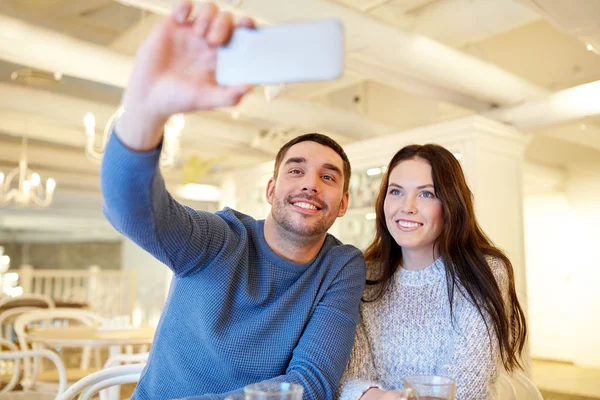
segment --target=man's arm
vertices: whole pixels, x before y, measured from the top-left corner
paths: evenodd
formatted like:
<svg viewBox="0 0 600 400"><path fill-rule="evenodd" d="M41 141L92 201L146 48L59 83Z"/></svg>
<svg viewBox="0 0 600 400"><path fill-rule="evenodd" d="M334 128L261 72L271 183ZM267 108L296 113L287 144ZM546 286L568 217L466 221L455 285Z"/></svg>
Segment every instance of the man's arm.
<svg viewBox="0 0 600 400"><path fill-rule="evenodd" d="M101 169L101 184L103 196L103 212L112 225L119 231L173 270L176 275L181 275L198 270L199 266L214 258L223 248L233 245L236 241L235 235L223 219L211 213L196 211L181 205L168 194L158 167L160 149L139 153L133 152L123 145L116 134L112 134L107 145Z"/></svg>
<svg viewBox="0 0 600 400"><path fill-rule="evenodd" d="M274 381L297 383L304 386L304 400L332 399L345 369L352 350L358 319L358 310L363 291L366 278L364 259L362 253L358 253L342 269L322 300L316 308L294 352L286 374L269 380Z"/></svg>
<svg viewBox="0 0 600 400"><path fill-rule="evenodd" d="M234 28L231 13L220 12L215 5L208 3L200 6L195 16L191 17L192 3L187 0L175 7L172 15L157 26L146 39L137 53L130 78L123 97L123 113L116 123L116 128L108 143L103 162L101 175L105 214L115 227L180 274L187 272L204 258L216 252L216 244L227 246L227 241L222 232L227 232L224 221L211 214L201 214L180 205L165 190L163 179L158 169L158 161L165 123L172 114L235 105L250 88L246 86L220 87L215 82L215 70L217 49L228 42ZM239 25L251 27L255 24L249 19L241 19Z"/></svg>
<svg viewBox="0 0 600 400"><path fill-rule="evenodd" d="M333 399L339 381L342 376L352 350L358 319L358 308L364 287L366 277L364 260L362 254L357 252L356 256L349 260L330 287L322 300L317 306L293 353L285 375L277 376L266 382L283 382L301 384L304 388L303 400L314 400ZM241 392L241 389L223 394L208 394L201 396L187 398L187 400L221 400L232 394Z"/></svg>

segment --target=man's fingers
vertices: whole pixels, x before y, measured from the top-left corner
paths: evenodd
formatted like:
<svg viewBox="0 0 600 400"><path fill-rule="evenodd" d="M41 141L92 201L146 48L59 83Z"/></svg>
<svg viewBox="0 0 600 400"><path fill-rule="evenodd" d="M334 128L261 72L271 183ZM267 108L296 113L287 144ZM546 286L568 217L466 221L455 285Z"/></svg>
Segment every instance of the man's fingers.
<svg viewBox="0 0 600 400"><path fill-rule="evenodd" d="M247 17L244 17L240 18L237 24L237 27L242 27L249 28L253 29L256 28L256 24L254 20L251 18Z"/></svg>
<svg viewBox="0 0 600 400"><path fill-rule="evenodd" d="M192 4L190 0L183 0L178 3L173 10L172 17L176 22L181 23L185 23L187 20L192 10Z"/></svg>
<svg viewBox="0 0 600 400"><path fill-rule="evenodd" d="M218 8L212 3L202 3L198 8L198 9L193 29L196 35L202 37L206 37L210 27L215 17L218 13Z"/></svg>
<svg viewBox="0 0 600 400"><path fill-rule="evenodd" d="M210 109L220 107L230 107L236 105L246 93L250 91L252 87L248 85L238 85L229 87L214 86L209 88L203 89L196 101L196 107L199 109Z"/></svg>
<svg viewBox="0 0 600 400"><path fill-rule="evenodd" d="M228 42L233 30L233 18L231 13L227 12L220 12L213 20L209 28L206 38L209 43L215 46L219 46L223 45Z"/></svg>

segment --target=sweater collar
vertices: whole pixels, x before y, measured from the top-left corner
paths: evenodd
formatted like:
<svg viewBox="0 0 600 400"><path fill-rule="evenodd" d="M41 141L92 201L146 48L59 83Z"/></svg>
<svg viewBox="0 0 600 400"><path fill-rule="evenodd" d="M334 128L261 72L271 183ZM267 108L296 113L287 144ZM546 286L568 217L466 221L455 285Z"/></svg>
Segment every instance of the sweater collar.
<svg viewBox="0 0 600 400"><path fill-rule="evenodd" d="M445 276L445 268L441 257L438 257L433 263L424 269L416 270L408 270L404 268L399 268L398 273L400 284L404 286L423 286L437 281L441 279Z"/></svg>

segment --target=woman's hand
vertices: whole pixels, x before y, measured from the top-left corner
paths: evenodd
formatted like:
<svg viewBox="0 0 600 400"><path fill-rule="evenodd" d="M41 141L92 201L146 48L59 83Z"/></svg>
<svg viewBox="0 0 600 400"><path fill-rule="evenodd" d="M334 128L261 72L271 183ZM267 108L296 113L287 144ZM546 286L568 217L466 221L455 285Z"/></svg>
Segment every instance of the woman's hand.
<svg viewBox="0 0 600 400"><path fill-rule="evenodd" d="M359 400L405 400L406 398L402 393L394 391L388 390L384 390L376 388L369 388L363 395Z"/></svg>

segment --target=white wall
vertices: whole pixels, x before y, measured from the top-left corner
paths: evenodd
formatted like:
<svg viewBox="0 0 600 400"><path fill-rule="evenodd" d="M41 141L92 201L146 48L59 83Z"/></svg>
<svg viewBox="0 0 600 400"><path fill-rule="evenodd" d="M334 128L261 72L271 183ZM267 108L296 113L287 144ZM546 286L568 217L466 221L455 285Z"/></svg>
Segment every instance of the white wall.
<svg viewBox="0 0 600 400"><path fill-rule="evenodd" d="M574 212L570 207L565 193L553 192L554 193L532 195L525 198L524 209L526 271L528 294L528 322L532 357L570 362L575 361L575 345L576 335L574 330L575 320L573 310L576 306L574 299L574 266L571 259L575 241L574 233L577 225Z"/></svg>
<svg viewBox="0 0 600 400"><path fill-rule="evenodd" d="M577 216L578 226L572 235L576 238L576 245L571 254L570 258L577 273L575 280L576 289L574 299L576 306L576 357L575 362L579 365L593 367L600 367L600 342L598 338L600 331L600 259L598 255L598 248L600 244L600 162L570 166L568 173L569 179L567 187L567 197Z"/></svg>
<svg viewBox="0 0 600 400"><path fill-rule="evenodd" d="M600 331L600 261L595 251L600 243L600 163L594 164L570 165L566 181L559 190L528 195L524 202L525 237L529 308L529 325L531 337L531 351L533 357L571 362L586 367L600 368L600 343L597 338Z"/></svg>

